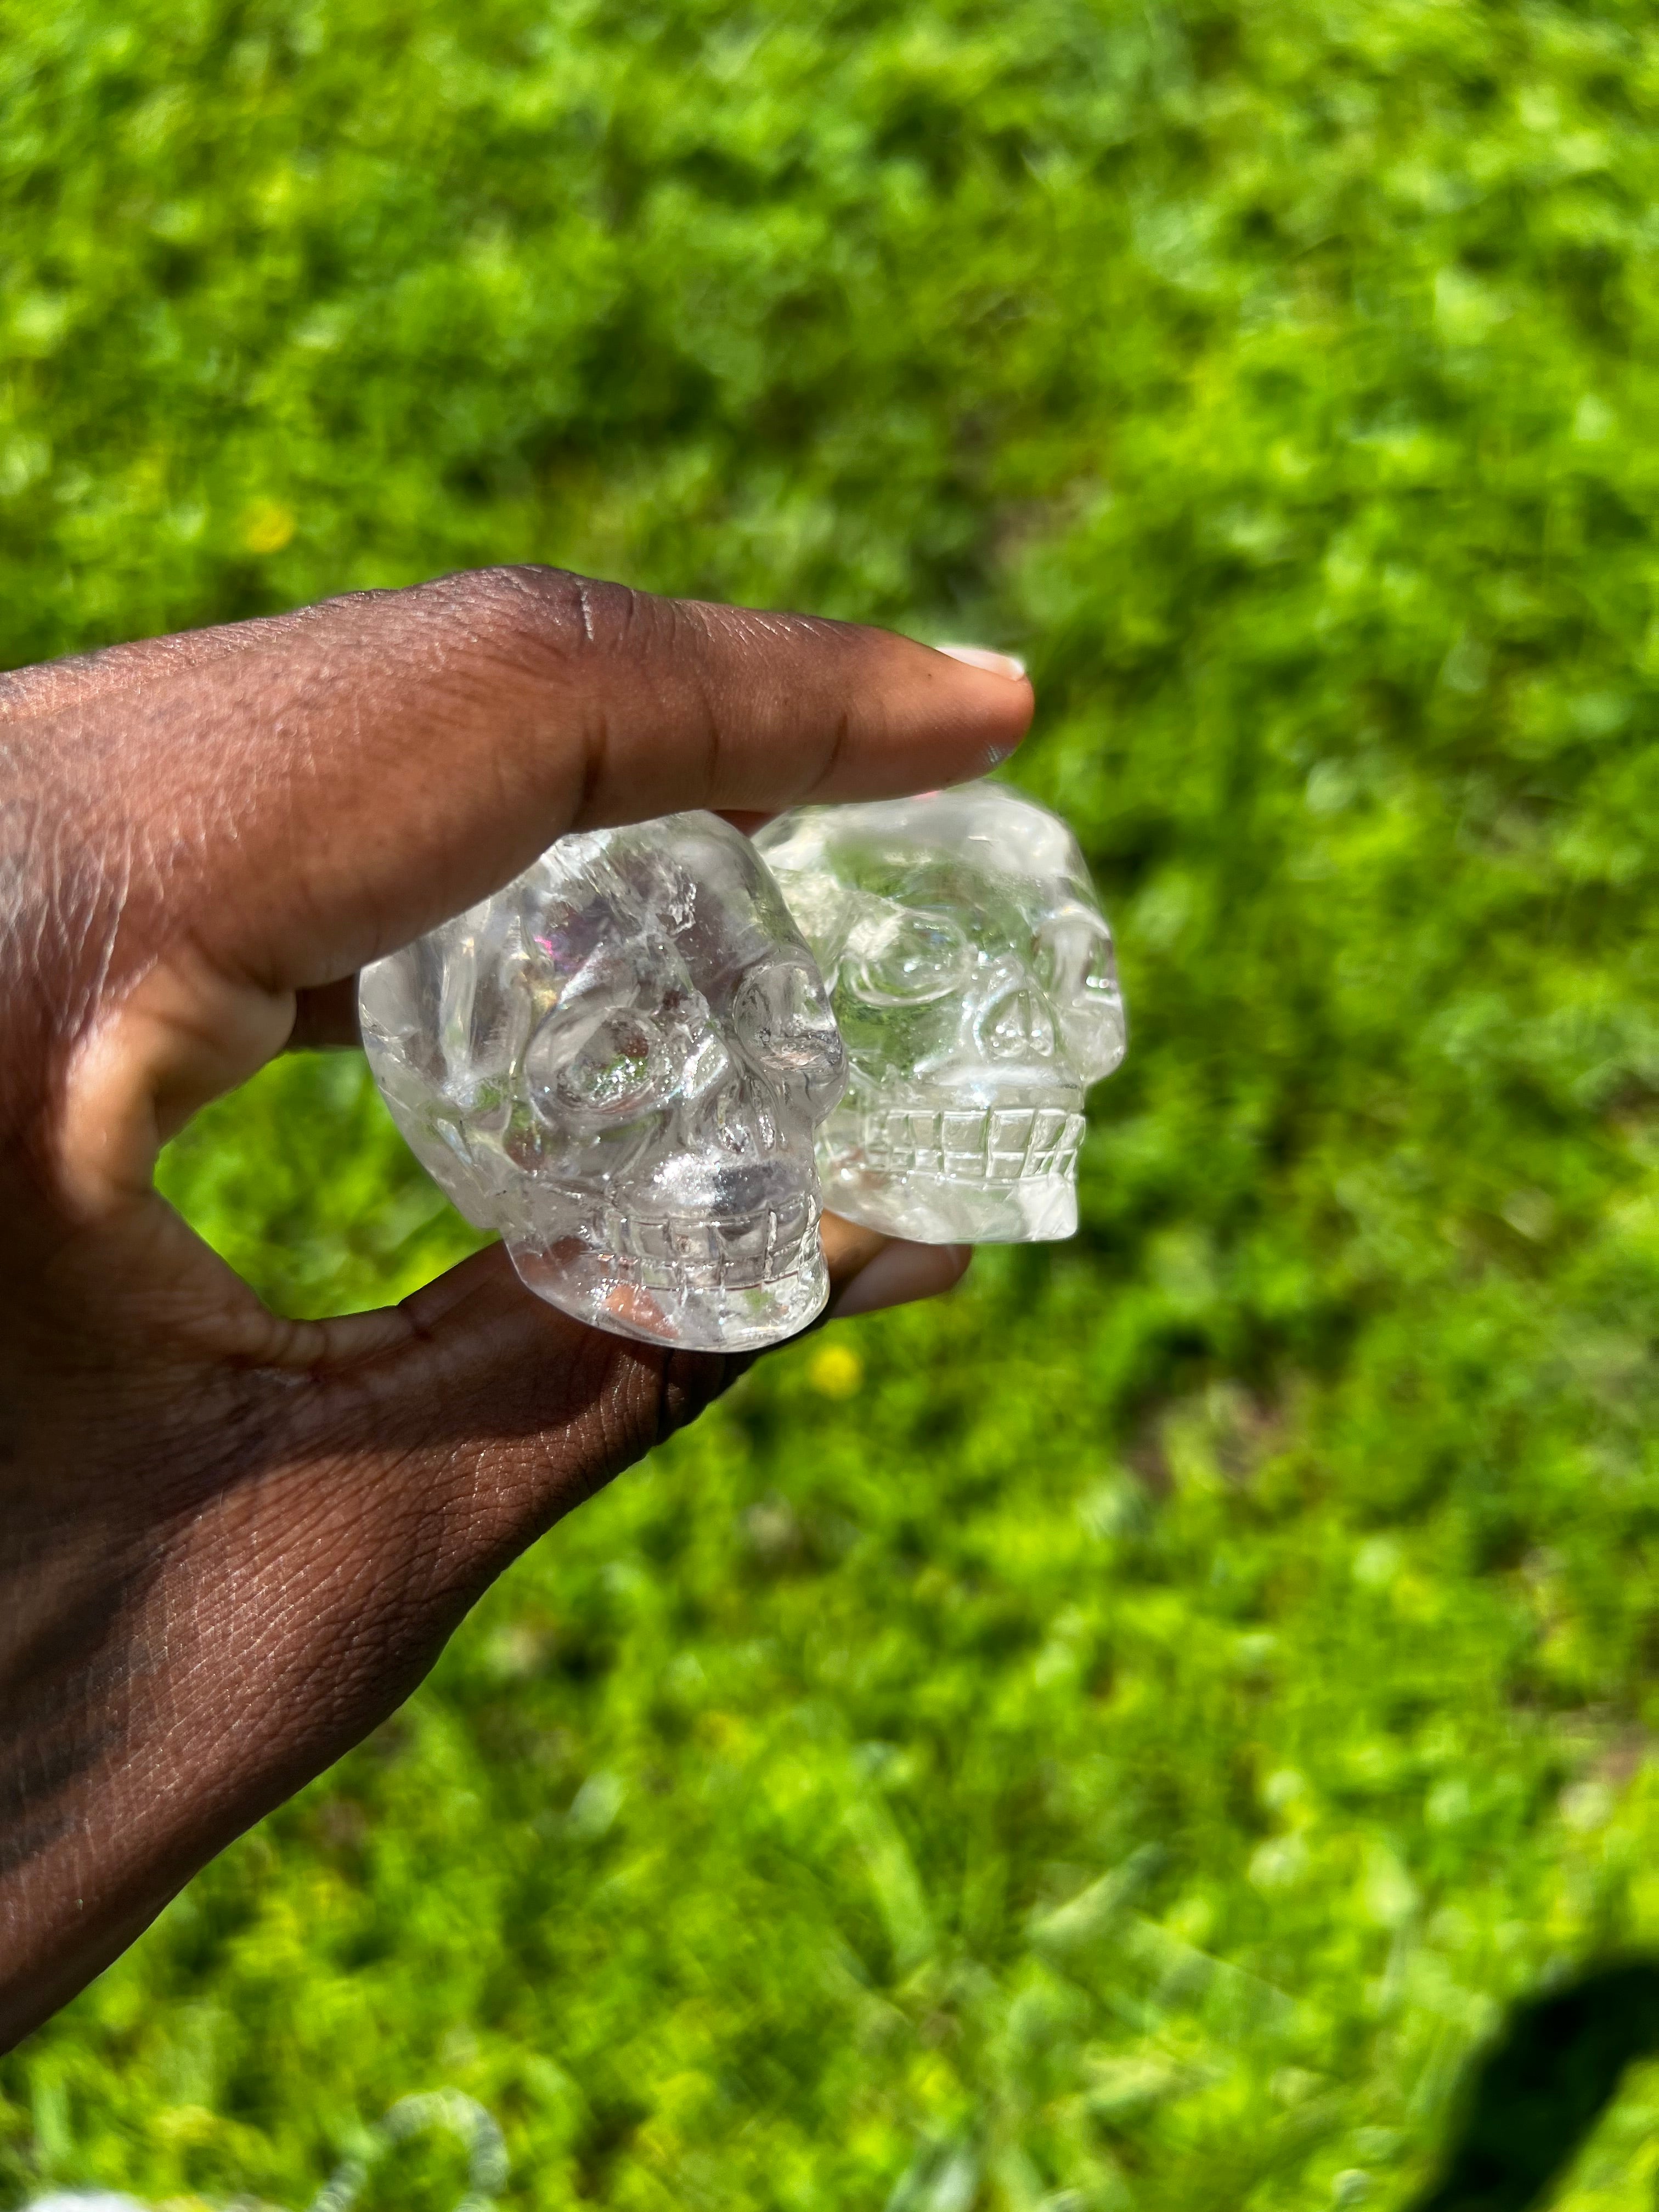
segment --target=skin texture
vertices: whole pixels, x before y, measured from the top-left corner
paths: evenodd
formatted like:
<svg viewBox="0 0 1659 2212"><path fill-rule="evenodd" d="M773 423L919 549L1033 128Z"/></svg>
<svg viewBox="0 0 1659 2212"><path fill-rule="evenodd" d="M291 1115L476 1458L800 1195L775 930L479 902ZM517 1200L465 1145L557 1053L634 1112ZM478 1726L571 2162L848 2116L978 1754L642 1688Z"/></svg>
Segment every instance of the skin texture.
<svg viewBox="0 0 1659 2212"><path fill-rule="evenodd" d="M0 1283L0 2048L18 2039L108 1963L204 1862L373 1729L410 1692L481 1591L530 1541L720 1393L744 1362L653 1349L588 1330L524 1292L499 1250L481 1254L395 1310L319 1324L273 1316L152 1190L156 1150L198 1109L293 1042L349 1042L356 969L507 880L560 832L706 805L745 822L797 802L897 795L981 773L1019 742L1032 706L1024 679L865 628L659 599L541 568L490 570L0 676L0 1206L9 1260ZM967 1255L899 1244L826 1220L837 1311L861 1311L949 1287Z"/></svg>

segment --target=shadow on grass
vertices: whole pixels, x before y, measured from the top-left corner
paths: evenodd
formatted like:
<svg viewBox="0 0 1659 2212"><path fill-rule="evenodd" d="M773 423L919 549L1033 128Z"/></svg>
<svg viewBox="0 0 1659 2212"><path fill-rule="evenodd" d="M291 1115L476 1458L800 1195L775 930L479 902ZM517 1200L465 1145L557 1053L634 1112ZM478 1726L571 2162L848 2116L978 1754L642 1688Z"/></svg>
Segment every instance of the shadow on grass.
<svg viewBox="0 0 1659 2212"><path fill-rule="evenodd" d="M1659 2050L1659 1960L1634 1960L1601 1969L1518 2006L1509 2014L1498 2040L1474 2064L1462 2093L1461 2109L1443 2177L1413 2208L1413 2212L1528 2212L1542 2205L1613 2098L1627 2063Z"/></svg>

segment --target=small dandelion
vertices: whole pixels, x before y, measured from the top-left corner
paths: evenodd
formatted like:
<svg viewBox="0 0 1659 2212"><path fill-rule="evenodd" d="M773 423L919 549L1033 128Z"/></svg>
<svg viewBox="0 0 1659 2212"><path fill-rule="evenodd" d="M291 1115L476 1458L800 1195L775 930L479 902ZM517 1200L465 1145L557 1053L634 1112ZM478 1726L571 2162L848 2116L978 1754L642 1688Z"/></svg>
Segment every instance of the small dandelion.
<svg viewBox="0 0 1659 2212"><path fill-rule="evenodd" d="M241 537L246 550L257 556L268 556L283 550L292 540L298 524L293 510L270 499L253 501L243 517Z"/></svg>
<svg viewBox="0 0 1659 2212"><path fill-rule="evenodd" d="M813 1389L829 1399L844 1401L854 1396L861 1386L864 1372L863 1362L856 1351L845 1344L831 1342L820 1347L813 1355L807 1367L807 1380Z"/></svg>

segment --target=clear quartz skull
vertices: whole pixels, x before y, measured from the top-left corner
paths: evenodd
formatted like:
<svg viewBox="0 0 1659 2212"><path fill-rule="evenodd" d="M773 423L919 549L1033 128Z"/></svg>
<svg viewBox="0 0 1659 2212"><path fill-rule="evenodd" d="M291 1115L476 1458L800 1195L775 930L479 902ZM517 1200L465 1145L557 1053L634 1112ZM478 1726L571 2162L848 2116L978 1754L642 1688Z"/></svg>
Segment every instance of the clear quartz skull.
<svg viewBox="0 0 1659 2212"><path fill-rule="evenodd" d="M757 839L827 979L850 1066L846 1097L819 1132L818 1152L826 1203L839 1214L890 1234L925 1242L1024 1242L1065 1238L1077 1230L1075 1176L1085 1089L1121 1062L1127 1036L1109 931L1075 837L1063 821L1008 786L982 783L899 800L795 810L764 829Z"/></svg>
<svg viewBox="0 0 1659 2212"><path fill-rule="evenodd" d="M553 1305L615 1334L696 1349L733 1350L770 1343L805 1326L827 1300L813 1130L842 1095L844 1054L817 968L751 842L714 815L698 812L561 839L507 887L363 972L359 1007L368 1060L396 1121L421 1162L472 1223L500 1231L524 1282Z"/></svg>

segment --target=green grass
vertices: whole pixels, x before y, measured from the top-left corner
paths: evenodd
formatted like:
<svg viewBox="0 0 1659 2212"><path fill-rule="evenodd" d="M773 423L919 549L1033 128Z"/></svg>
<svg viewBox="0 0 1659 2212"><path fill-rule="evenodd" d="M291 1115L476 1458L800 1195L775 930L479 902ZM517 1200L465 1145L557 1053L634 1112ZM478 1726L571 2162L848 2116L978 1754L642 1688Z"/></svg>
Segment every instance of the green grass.
<svg viewBox="0 0 1659 2212"><path fill-rule="evenodd" d="M1645 6L1436 0L892 0L714 7L706 0L204 0L0 7L0 661L511 557L1016 647L1031 661L1042 710L1018 777L1077 823L1119 931L1133 1043L1096 1105L1074 1245L986 1255L963 1293L787 1351L510 1574L396 1722L204 1875L130 1957L0 2070L0 2202L46 2179L302 2204L364 2125L403 2093L453 2082L501 2116L515 2162L509 2204L771 2212L1255 2212L1408 2204L1435 2166L1463 2062L1516 1997L1601 1959L1659 1945L1659 1036L1654 866L1659 809L1659 27ZM292 1061L208 1115L167 1163L168 1188L271 1297L299 1312L393 1296L467 1245L402 1155L351 1063ZM1659 2179L1659 2075L1638 2069L1554 2196L1564 2212L1647 2212ZM435 2212L459 2195L458 2166L413 2151L371 2201Z"/></svg>

